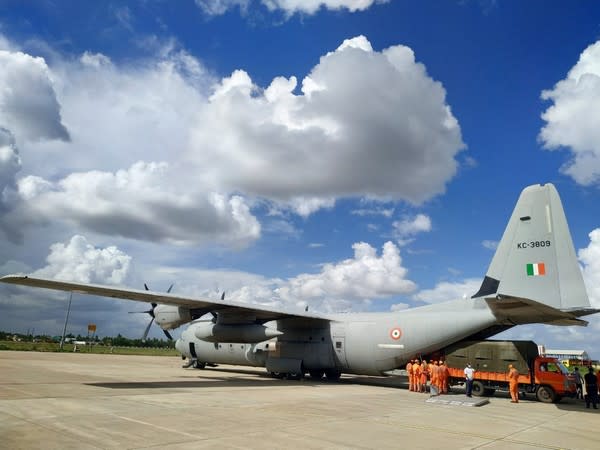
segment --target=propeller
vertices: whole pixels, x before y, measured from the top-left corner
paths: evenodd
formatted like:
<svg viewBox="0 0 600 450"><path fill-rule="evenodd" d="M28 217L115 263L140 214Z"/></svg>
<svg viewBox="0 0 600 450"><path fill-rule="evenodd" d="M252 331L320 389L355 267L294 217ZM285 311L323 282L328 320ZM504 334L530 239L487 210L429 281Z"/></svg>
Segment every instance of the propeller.
<svg viewBox="0 0 600 450"><path fill-rule="evenodd" d="M155 319L155 313L154 311L158 303L151 303L151 309L144 311L140 311L128 312L131 313L145 313L151 315L151 319L146 327L142 338L142 342L145 342L151 326ZM172 336L168 331L163 329L162 331L169 340L173 340ZM167 293L170 293L173 287L173 283L168 287ZM144 283L144 287L146 291L150 291L146 283Z"/></svg>

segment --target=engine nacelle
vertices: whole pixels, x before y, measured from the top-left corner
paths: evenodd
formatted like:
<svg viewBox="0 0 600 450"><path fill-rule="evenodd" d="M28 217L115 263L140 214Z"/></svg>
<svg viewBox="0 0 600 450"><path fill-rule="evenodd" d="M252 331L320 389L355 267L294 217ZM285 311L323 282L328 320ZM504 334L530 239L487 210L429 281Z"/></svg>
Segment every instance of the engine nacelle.
<svg viewBox="0 0 600 450"><path fill-rule="evenodd" d="M180 307L173 305L163 305L159 304L154 309L154 315L156 323L163 329L174 329L187 322L191 322L192 318L190 310L184 307Z"/></svg>
<svg viewBox="0 0 600 450"><path fill-rule="evenodd" d="M195 328L194 333L198 339L210 342L237 343L256 343L264 341L283 334L281 331L258 324L224 324L204 323Z"/></svg>

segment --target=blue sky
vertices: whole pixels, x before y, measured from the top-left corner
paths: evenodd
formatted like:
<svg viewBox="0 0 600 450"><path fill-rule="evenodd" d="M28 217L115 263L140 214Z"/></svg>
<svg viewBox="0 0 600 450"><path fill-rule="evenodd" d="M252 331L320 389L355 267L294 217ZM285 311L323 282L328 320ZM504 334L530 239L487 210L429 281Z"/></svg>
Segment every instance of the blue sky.
<svg viewBox="0 0 600 450"><path fill-rule="evenodd" d="M28 272L80 281L165 289L174 281L176 293L217 297L224 289L228 298L324 311L397 310L475 293L522 187L552 181L560 192L593 304L600 308L600 230L600 191L600 5L592 1L386 1L205 0L172 2L147 0L143 1L0 1L0 231L0 272ZM66 294L18 289L0 286L0 329L59 334L64 318ZM105 299L75 298L70 331L85 333L87 323L96 321L100 334L142 335L146 318L125 313L144 306ZM550 347L584 348L598 357L600 319L593 317L589 328L519 327L500 337L533 339Z"/></svg>

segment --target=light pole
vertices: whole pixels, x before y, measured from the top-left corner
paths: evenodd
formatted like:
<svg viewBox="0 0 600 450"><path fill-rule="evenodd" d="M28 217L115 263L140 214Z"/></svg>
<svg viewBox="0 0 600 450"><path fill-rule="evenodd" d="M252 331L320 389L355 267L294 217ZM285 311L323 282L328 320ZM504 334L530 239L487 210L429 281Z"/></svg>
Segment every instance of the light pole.
<svg viewBox="0 0 600 450"><path fill-rule="evenodd" d="M62 350L64 345L66 331L70 312L72 298L73 292L71 292L70 295L68 305L65 322L63 330L62 337L60 343L60 350Z"/></svg>

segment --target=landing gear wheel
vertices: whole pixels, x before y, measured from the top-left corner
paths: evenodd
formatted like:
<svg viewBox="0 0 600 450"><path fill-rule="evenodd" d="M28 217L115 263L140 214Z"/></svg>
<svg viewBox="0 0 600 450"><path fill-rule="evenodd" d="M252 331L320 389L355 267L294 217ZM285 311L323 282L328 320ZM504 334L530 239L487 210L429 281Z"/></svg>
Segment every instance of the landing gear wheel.
<svg viewBox="0 0 600 450"><path fill-rule="evenodd" d="M199 369L205 369L206 365L206 363L198 361L197 360L194 364L194 368Z"/></svg>
<svg viewBox="0 0 600 450"><path fill-rule="evenodd" d="M341 371L336 369L329 369L325 371L325 374L326 378L330 381L336 381L340 379L341 375Z"/></svg>
<svg viewBox="0 0 600 450"><path fill-rule="evenodd" d="M536 394L538 400L545 403L550 403L555 402L556 398L556 395L554 391L551 387L547 386L540 386L537 391Z"/></svg>
<svg viewBox="0 0 600 450"><path fill-rule="evenodd" d="M314 380L318 380L322 379L325 372L324 370L310 370L309 372L310 378Z"/></svg>

